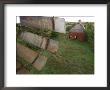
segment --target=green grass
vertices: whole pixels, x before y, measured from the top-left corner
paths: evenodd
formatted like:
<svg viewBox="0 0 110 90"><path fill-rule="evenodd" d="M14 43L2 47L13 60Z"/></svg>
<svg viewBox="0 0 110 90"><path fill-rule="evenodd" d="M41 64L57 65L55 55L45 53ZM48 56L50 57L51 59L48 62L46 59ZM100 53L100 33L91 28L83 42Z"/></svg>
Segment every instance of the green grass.
<svg viewBox="0 0 110 90"><path fill-rule="evenodd" d="M46 51L42 51L42 55L44 55L48 57L47 63L46 64L44 68L40 71L36 70L33 66L32 68L30 72L30 73L37 74L93 74L94 72L94 54L93 49L92 51L88 43L84 42L82 42L75 40L71 40L67 38L68 37L63 34L60 34L55 38L54 39L59 41L59 48L57 53L55 54L53 54L45 50Z"/></svg>

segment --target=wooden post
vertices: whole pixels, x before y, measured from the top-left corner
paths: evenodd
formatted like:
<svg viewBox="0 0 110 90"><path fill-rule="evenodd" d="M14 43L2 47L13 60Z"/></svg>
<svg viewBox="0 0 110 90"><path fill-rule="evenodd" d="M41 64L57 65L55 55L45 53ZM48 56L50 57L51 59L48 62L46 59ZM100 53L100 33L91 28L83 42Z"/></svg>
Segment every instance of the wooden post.
<svg viewBox="0 0 110 90"><path fill-rule="evenodd" d="M54 17L53 15L52 19L53 31L55 30L55 24Z"/></svg>

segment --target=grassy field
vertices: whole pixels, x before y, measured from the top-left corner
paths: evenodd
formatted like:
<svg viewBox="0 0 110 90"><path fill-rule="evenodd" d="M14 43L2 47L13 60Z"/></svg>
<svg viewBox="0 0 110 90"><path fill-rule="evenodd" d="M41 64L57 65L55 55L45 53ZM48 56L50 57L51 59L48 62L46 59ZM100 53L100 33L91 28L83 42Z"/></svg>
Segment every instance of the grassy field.
<svg viewBox="0 0 110 90"><path fill-rule="evenodd" d="M89 44L85 42L81 42L76 40L72 40L68 39L66 35L64 34L60 34L54 39L58 41L59 41L59 49L57 53L55 54L53 54L49 52L46 50L37 49L43 54L41 55L44 55L48 57L48 58L47 62L43 69L40 71L36 70L35 68L31 66L30 69L31 67L30 73L37 74L94 74L94 53L92 49L90 48Z"/></svg>

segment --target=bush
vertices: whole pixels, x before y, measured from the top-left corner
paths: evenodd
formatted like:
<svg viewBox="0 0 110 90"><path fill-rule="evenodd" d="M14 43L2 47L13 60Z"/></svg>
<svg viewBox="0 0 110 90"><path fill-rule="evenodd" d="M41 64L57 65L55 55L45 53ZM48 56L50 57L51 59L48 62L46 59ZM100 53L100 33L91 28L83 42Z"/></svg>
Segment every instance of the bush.
<svg viewBox="0 0 110 90"><path fill-rule="evenodd" d="M54 38L58 37L58 32L53 32L52 31L51 36L50 38Z"/></svg>
<svg viewBox="0 0 110 90"><path fill-rule="evenodd" d="M93 50L94 48L94 24L92 23L88 23L88 21L85 25L85 32L87 37L87 41L90 45L92 48Z"/></svg>
<svg viewBox="0 0 110 90"><path fill-rule="evenodd" d="M68 25L66 28L66 32L69 32L71 30L72 26L73 25Z"/></svg>
<svg viewBox="0 0 110 90"><path fill-rule="evenodd" d="M69 32L75 24L76 23L69 22L67 23L66 24L66 32Z"/></svg>

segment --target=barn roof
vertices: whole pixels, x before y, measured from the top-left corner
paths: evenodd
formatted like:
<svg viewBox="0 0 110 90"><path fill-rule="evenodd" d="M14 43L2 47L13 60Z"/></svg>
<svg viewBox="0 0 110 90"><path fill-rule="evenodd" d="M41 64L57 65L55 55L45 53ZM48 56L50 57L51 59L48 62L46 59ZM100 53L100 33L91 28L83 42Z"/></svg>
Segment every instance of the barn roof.
<svg viewBox="0 0 110 90"><path fill-rule="evenodd" d="M78 23L73 27L72 28L70 31L71 32L83 32L84 30L84 26L82 24Z"/></svg>

